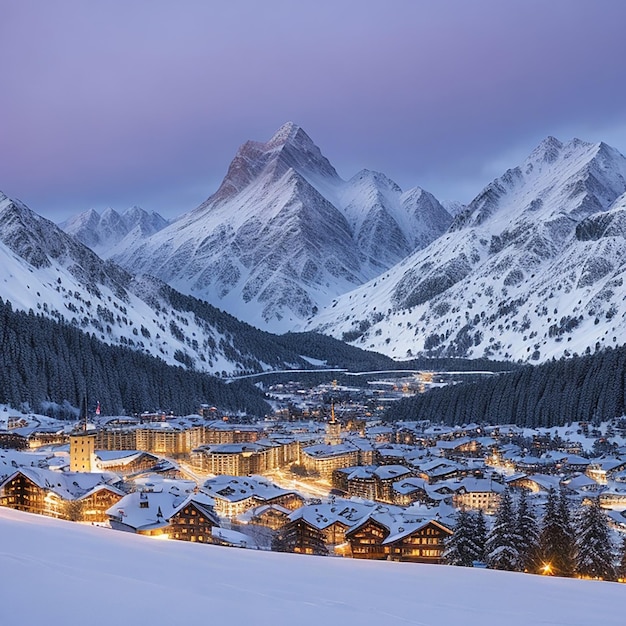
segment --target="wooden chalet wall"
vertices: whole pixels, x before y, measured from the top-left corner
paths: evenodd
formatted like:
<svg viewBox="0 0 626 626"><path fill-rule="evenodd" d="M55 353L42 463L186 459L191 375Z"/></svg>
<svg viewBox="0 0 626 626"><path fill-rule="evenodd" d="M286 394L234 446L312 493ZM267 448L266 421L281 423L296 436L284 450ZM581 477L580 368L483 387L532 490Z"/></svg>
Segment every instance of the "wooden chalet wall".
<svg viewBox="0 0 626 626"><path fill-rule="evenodd" d="M441 563L443 559L444 546L446 538L452 534L452 531L441 525L436 522L431 522L419 530L406 536L399 540L385 547L387 553L391 560L437 564Z"/></svg>
<svg viewBox="0 0 626 626"><path fill-rule="evenodd" d="M212 532L212 528L219 525L218 521L215 514L192 502L190 502L168 520L170 524L169 536L174 539L196 542L209 543L213 543Z"/></svg>

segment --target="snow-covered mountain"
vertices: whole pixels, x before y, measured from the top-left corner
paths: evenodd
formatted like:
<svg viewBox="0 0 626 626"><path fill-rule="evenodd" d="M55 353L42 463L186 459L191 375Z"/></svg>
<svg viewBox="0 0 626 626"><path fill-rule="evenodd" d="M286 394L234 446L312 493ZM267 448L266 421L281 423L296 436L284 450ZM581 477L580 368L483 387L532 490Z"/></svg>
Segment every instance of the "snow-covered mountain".
<svg viewBox="0 0 626 626"><path fill-rule="evenodd" d="M400 359L421 354L531 360L537 361L623 343L626 335L626 304L624 282L626 271L626 160L619 152L603 143L591 144L576 139L564 144L549 136L519 165L491 183L457 216L446 234L372 281L338 298L308 326Z"/></svg>
<svg viewBox="0 0 626 626"><path fill-rule="evenodd" d="M276 331L293 330L335 297L360 285L396 264L416 249L429 244L447 229L453 219L432 195L418 188L405 193L384 175L364 170L346 182L342 179L306 133L294 123L287 123L266 143L248 141L237 152L219 189L201 205L144 241L121 250L120 244L112 258L132 272L154 275L179 290L205 300L260 328Z"/></svg>
<svg viewBox="0 0 626 626"><path fill-rule="evenodd" d="M164 228L170 223L156 212L149 213L140 207L134 206L120 214L111 208L107 208L100 215L95 209L91 209L68 219L59 225L62 230L71 235L90 248L103 258L108 258L113 254L118 246L123 249L136 245L142 240Z"/></svg>
<svg viewBox="0 0 626 626"><path fill-rule="evenodd" d="M277 344L277 338L247 325L205 303L181 294L157 279L149 276L134 276L110 261L103 261L91 250L51 222L36 214L20 202L12 200L0 193L0 297L16 310L31 311L59 321L64 321L108 344L125 346L159 357L167 363L214 373L238 373L288 367L309 367L311 363L299 355L306 354Z"/></svg>

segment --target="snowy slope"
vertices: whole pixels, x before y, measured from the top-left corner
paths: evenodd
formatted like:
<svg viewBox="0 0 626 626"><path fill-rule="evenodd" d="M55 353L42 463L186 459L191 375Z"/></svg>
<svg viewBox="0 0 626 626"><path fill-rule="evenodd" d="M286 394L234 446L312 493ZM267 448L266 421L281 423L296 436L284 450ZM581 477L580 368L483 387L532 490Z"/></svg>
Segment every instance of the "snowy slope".
<svg viewBox="0 0 626 626"><path fill-rule="evenodd" d="M283 554L151 539L115 531L35 516L0 508L0 603L6 623L83 625L87 619L94 626L127 623L159 625L194 623L205 614L218 623L293 625L308 626L352 624L363 626L435 625L526 626L533 624L584 626L595 624L617 626L623 624L624 587L617 583L564 579L473 569Z"/></svg>
<svg viewBox="0 0 626 626"><path fill-rule="evenodd" d="M155 275L180 291L205 300L260 328L275 331L294 330L334 297L354 288L394 265L414 250L431 242L449 226L452 218L431 195L419 189L403 194L399 187L383 175L364 171L345 183L305 132L293 123L287 123L266 143L248 141L237 152L219 189L206 202L143 242L123 249L119 244L112 258L132 272Z"/></svg>
<svg viewBox="0 0 626 626"><path fill-rule="evenodd" d="M108 344L121 345L157 356L171 365L191 365L199 371L235 373L268 370L268 359L277 367L307 367L305 361L289 353L282 362L273 352L284 354L286 350L273 350L272 338L253 329L208 306L190 303L165 284L151 277L135 277L111 262L105 262L88 248L47 220L39 216L22 204L0 193L0 297L15 309L34 312L70 324Z"/></svg>
<svg viewBox="0 0 626 626"><path fill-rule="evenodd" d="M121 214L110 208L105 209L101 215L96 210L92 209L72 217L58 225L62 230L71 235L90 248L103 258L110 258L118 246L122 249L137 245L139 241L155 233L167 226L169 222L156 212L149 213L137 206L133 206Z"/></svg>
<svg viewBox="0 0 626 626"><path fill-rule="evenodd" d="M623 283L626 266L626 158L605 144L589 144L576 139L564 144L550 136L524 162L487 186L454 220L449 232L369 283L341 297L313 320L309 326L398 358L420 354L532 360L538 361L622 343L626 334L626 306Z"/></svg>

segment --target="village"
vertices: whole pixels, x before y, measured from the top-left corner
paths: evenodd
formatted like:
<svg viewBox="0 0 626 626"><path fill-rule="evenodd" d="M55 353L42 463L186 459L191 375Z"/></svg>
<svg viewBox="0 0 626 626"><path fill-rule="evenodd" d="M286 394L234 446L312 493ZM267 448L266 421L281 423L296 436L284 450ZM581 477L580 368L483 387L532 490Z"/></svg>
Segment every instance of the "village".
<svg viewBox="0 0 626 626"><path fill-rule="evenodd" d="M526 492L534 508L542 508L551 490L561 490L571 502L584 506L596 498L616 538L626 533L626 418L598 425L577 422L565 427L530 430L511 425L468 424L451 428L421 420L385 424L379 417L386 401L395 394L407 392L402 383L373 395L334 383L303 390L294 384L275 385L270 391L282 402L276 413L260 421L220 414L216 407L201 405L196 415L178 416L156 412L133 416L106 416L98 409L75 424L0 407L0 505L24 511L159 538L257 549L440 564L460 511L480 511L492 521L505 491Z"/></svg>

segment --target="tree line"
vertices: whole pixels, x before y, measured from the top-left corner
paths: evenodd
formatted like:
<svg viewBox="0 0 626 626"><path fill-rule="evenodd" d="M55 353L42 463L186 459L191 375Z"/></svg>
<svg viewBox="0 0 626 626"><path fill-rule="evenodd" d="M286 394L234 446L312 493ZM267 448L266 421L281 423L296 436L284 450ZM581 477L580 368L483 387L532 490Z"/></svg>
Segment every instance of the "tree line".
<svg viewBox="0 0 626 626"><path fill-rule="evenodd" d="M148 410L163 410L185 415L196 412L201 403L210 403L227 412L242 412L262 416L272 411L261 391L246 381L235 381L229 384L209 375L166 364L163 360L125 347L108 345L68 324L54 321L33 312L14 311L10 303L0 300L0 402L62 417L74 417L74 407L79 407L85 394L94 406L97 400L106 414L131 414Z"/></svg>
<svg viewBox="0 0 626 626"><path fill-rule="evenodd" d="M457 425L474 422L484 422L492 424L515 424L530 428L559 426L576 421L598 423L626 413L626 346L602 350L592 355L578 356L533 366L527 365L517 370L474 382L434 389L393 404L384 415L386 420L407 420L424 419L449 425Z"/></svg>
<svg viewBox="0 0 626 626"><path fill-rule="evenodd" d="M457 515L457 522L453 535L448 539L444 556L446 562L451 565L466 566L482 563L494 569L570 577L575 575L606 580L626 579L626 538L617 553L612 540L607 517L600 507L598 498L592 499L589 505L572 512L565 490L556 491L553 487L548 494L541 522L537 518L530 504L526 490L522 490L516 503L508 489L503 493L492 528L488 530L482 511L471 513L463 509Z"/></svg>

